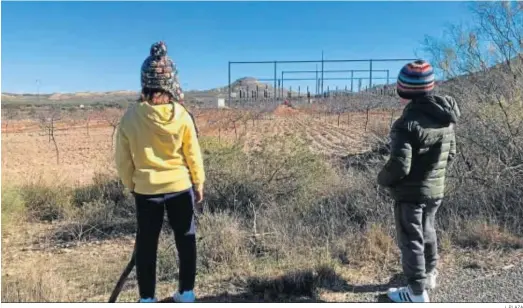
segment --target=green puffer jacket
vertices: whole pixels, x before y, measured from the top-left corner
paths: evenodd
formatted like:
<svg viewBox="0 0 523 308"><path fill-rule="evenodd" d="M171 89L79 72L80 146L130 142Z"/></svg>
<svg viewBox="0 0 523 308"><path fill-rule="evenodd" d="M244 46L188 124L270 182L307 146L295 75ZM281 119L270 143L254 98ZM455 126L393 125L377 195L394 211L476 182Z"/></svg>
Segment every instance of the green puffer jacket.
<svg viewBox="0 0 523 308"><path fill-rule="evenodd" d="M454 126L461 114L458 105L452 97L431 95L413 100L405 107L402 115L393 125L391 129L391 154L389 160L378 175L378 184L390 188L395 201L410 202L420 202L427 199L438 199L444 196L446 170L448 164L456 154L456 144Z"/></svg>

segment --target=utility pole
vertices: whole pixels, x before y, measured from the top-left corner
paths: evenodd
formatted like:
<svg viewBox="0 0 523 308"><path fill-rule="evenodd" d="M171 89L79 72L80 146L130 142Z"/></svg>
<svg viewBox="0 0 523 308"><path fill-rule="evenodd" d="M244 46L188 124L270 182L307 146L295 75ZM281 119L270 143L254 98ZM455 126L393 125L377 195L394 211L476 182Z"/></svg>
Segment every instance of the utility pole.
<svg viewBox="0 0 523 308"><path fill-rule="evenodd" d="M37 102L40 103L40 80L38 79L36 80L37 94Z"/></svg>
<svg viewBox="0 0 523 308"><path fill-rule="evenodd" d="M323 96L324 89L323 85L324 85L323 81L324 75L324 53L322 49L321 67L321 91Z"/></svg>
<svg viewBox="0 0 523 308"><path fill-rule="evenodd" d="M318 72L318 66L316 63L316 74L315 79L316 77L315 88L315 94L317 95L319 94L319 90L318 85L319 85Z"/></svg>

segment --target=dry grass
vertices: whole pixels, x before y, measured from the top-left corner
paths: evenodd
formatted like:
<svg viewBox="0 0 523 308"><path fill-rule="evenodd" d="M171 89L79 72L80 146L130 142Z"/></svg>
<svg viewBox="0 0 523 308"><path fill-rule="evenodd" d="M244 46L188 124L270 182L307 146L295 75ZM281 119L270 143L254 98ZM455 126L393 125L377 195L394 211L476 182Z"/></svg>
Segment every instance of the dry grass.
<svg viewBox="0 0 523 308"><path fill-rule="evenodd" d="M226 214L218 213L216 214L206 214L199 217L198 226L199 224L199 233L198 253L200 257L199 267L203 273L211 274L219 270L227 272L233 271L237 269L249 264L250 257L249 250L249 235L242 227L240 222L232 216ZM242 266L237 266L242 263ZM244 270L249 270L245 267Z"/></svg>
<svg viewBox="0 0 523 308"><path fill-rule="evenodd" d="M15 302L29 302L33 303L52 302L58 302L69 301L68 294L68 284L63 278L41 267L34 267L28 270L23 276L7 277L2 277L2 302L6 302L10 303Z"/></svg>
<svg viewBox="0 0 523 308"><path fill-rule="evenodd" d="M458 245L465 247L469 247L483 249L500 249L504 250L519 249L523 249L523 238L519 236L519 237L504 229L499 226L490 224L484 221L470 221L465 223L460 232L455 235L456 239L455 240Z"/></svg>

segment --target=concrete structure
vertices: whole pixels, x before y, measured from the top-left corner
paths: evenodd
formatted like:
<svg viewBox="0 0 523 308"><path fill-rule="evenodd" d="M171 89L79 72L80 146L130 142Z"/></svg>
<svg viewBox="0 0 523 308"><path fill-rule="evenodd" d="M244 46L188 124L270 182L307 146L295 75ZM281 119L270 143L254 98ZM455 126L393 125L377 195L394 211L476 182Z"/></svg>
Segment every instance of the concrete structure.
<svg viewBox="0 0 523 308"><path fill-rule="evenodd" d="M223 98L218 98L217 100L217 104L218 108L224 108L225 106L225 99Z"/></svg>

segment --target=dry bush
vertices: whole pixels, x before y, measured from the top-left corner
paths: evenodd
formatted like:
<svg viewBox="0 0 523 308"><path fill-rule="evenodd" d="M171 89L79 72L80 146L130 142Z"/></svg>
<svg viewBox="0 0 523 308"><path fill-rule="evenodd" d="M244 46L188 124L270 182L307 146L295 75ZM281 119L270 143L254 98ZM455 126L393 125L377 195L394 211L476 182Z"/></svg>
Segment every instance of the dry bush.
<svg viewBox="0 0 523 308"><path fill-rule="evenodd" d="M84 204L82 208L76 210L53 232L52 239L59 242L80 241L99 239L130 234L134 233L136 229L135 217L123 217L117 214L122 211L117 204L109 202L106 200L95 200Z"/></svg>
<svg viewBox="0 0 523 308"><path fill-rule="evenodd" d="M197 246L198 258L197 269L199 274L235 273L248 271L251 256L249 252L249 234L241 226L239 220L228 214L222 213L211 214L207 213L198 216L197 223ZM175 244L173 232L165 227L160 239L157 266L158 279L161 281L173 281L178 279L179 264L178 263L178 255Z"/></svg>
<svg viewBox="0 0 523 308"><path fill-rule="evenodd" d="M457 245L468 248L485 249L523 249L523 239L510 233L510 231L506 230L499 226L490 224L484 221L473 220L466 222L459 232L455 232L454 237L454 241Z"/></svg>
<svg viewBox="0 0 523 308"><path fill-rule="evenodd" d="M214 272L221 269L231 270L247 270L250 258L248 249L249 235L242 227L238 218L224 213L216 213L214 214L205 214L200 216L198 222L198 260L199 270L205 272Z"/></svg>
<svg viewBox="0 0 523 308"><path fill-rule="evenodd" d="M378 191L375 179L378 170L376 164L364 171L350 167L337 170L325 164L321 157L312 154L304 145L292 140L273 139L269 138L259 152L249 155L241 151L241 147L236 144L209 148L210 143L208 139L202 143L206 151L206 161L208 180L206 206L211 212L222 211L233 213L242 229L250 231L252 241L250 250L257 259L284 262L301 255L307 258L323 254L326 249L335 248L340 238L366 237L368 227L374 231L377 225L392 225L392 201ZM372 253L378 255L381 248L385 249L381 255L389 255L390 245L377 243ZM379 158L376 162L381 162L384 158ZM389 233L383 238L390 238Z"/></svg>
<svg viewBox="0 0 523 308"><path fill-rule="evenodd" d="M225 145L205 150L207 154L205 158L208 179L207 190L207 202L211 209L234 211L243 217L251 218L257 209L275 204L283 204L315 193L321 185L316 179L329 177L328 169L319 157L315 156L301 143L291 139L268 138L260 145L260 149L250 154L244 153L240 144Z"/></svg>
<svg viewBox="0 0 523 308"><path fill-rule="evenodd" d="M125 206L130 196L125 193L123 184L115 176L107 174L97 173L93 177L93 182L91 185L75 188L73 195L73 205L80 207L86 202L90 202L94 200L106 200L116 204ZM133 213L125 213L126 216L133 215Z"/></svg>
<svg viewBox="0 0 523 308"><path fill-rule="evenodd" d="M71 241L84 240L131 233L135 231L135 212L134 201L130 193L125 190L123 184L113 176L105 174L96 174L91 185L83 187L77 188L72 192L71 211L65 221L55 232L53 238L62 241Z"/></svg>
<svg viewBox="0 0 523 308"><path fill-rule="evenodd" d="M452 217L456 220L481 219L488 219L491 223L500 225L519 235L523 234L521 220L523 213L521 202L523 195L523 91L523 8L518 2L479 2L472 5L472 9L479 22L474 27L452 26L442 40L426 37L425 49L429 54L435 67L449 80L441 85L439 92L443 94L450 94L456 98L462 110L462 118L457 127L458 156L449 173L448 205L442 208L443 216ZM441 221L448 225L448 221Z"/></svg>
<svg viewBox="0 0 523 308"><path fill-rule="evenodd" d="M84 187L74 188L70 187L65 184L47 185L40 182L32 183L26 183L19 187L3 187L2 192L2 210L3 218L6 223L21 219L26 219L30 221L58 221L57 228L53 232L51 238L58 241L77 241L131 233L135 231L135 212L134 201L130 193L126 191L120 181L112 175L98 174L94 176L93 184Z"/></svg>
<svg viewBox="0 0 523 308"><path fill-rule="evenodd" d="M379 224L372 224L363 234L363 235L353 241L353 246L350 252L355 262L362 266L369 265L378 266L380 269L390 265L390 261L396 261L399 256L399 252L393 237L393 228L388 228Z"/></svg>
<svg viewBox="0 0 523 308"><path fill-rule="evenodd" d="M66 218L70 211L70 200L71 196L69 188L47 186L43 184L38 184L34 183L32 184L26 184L20 187L19 192L24 205L27 216L30 220L52 221Z"/></svg>

